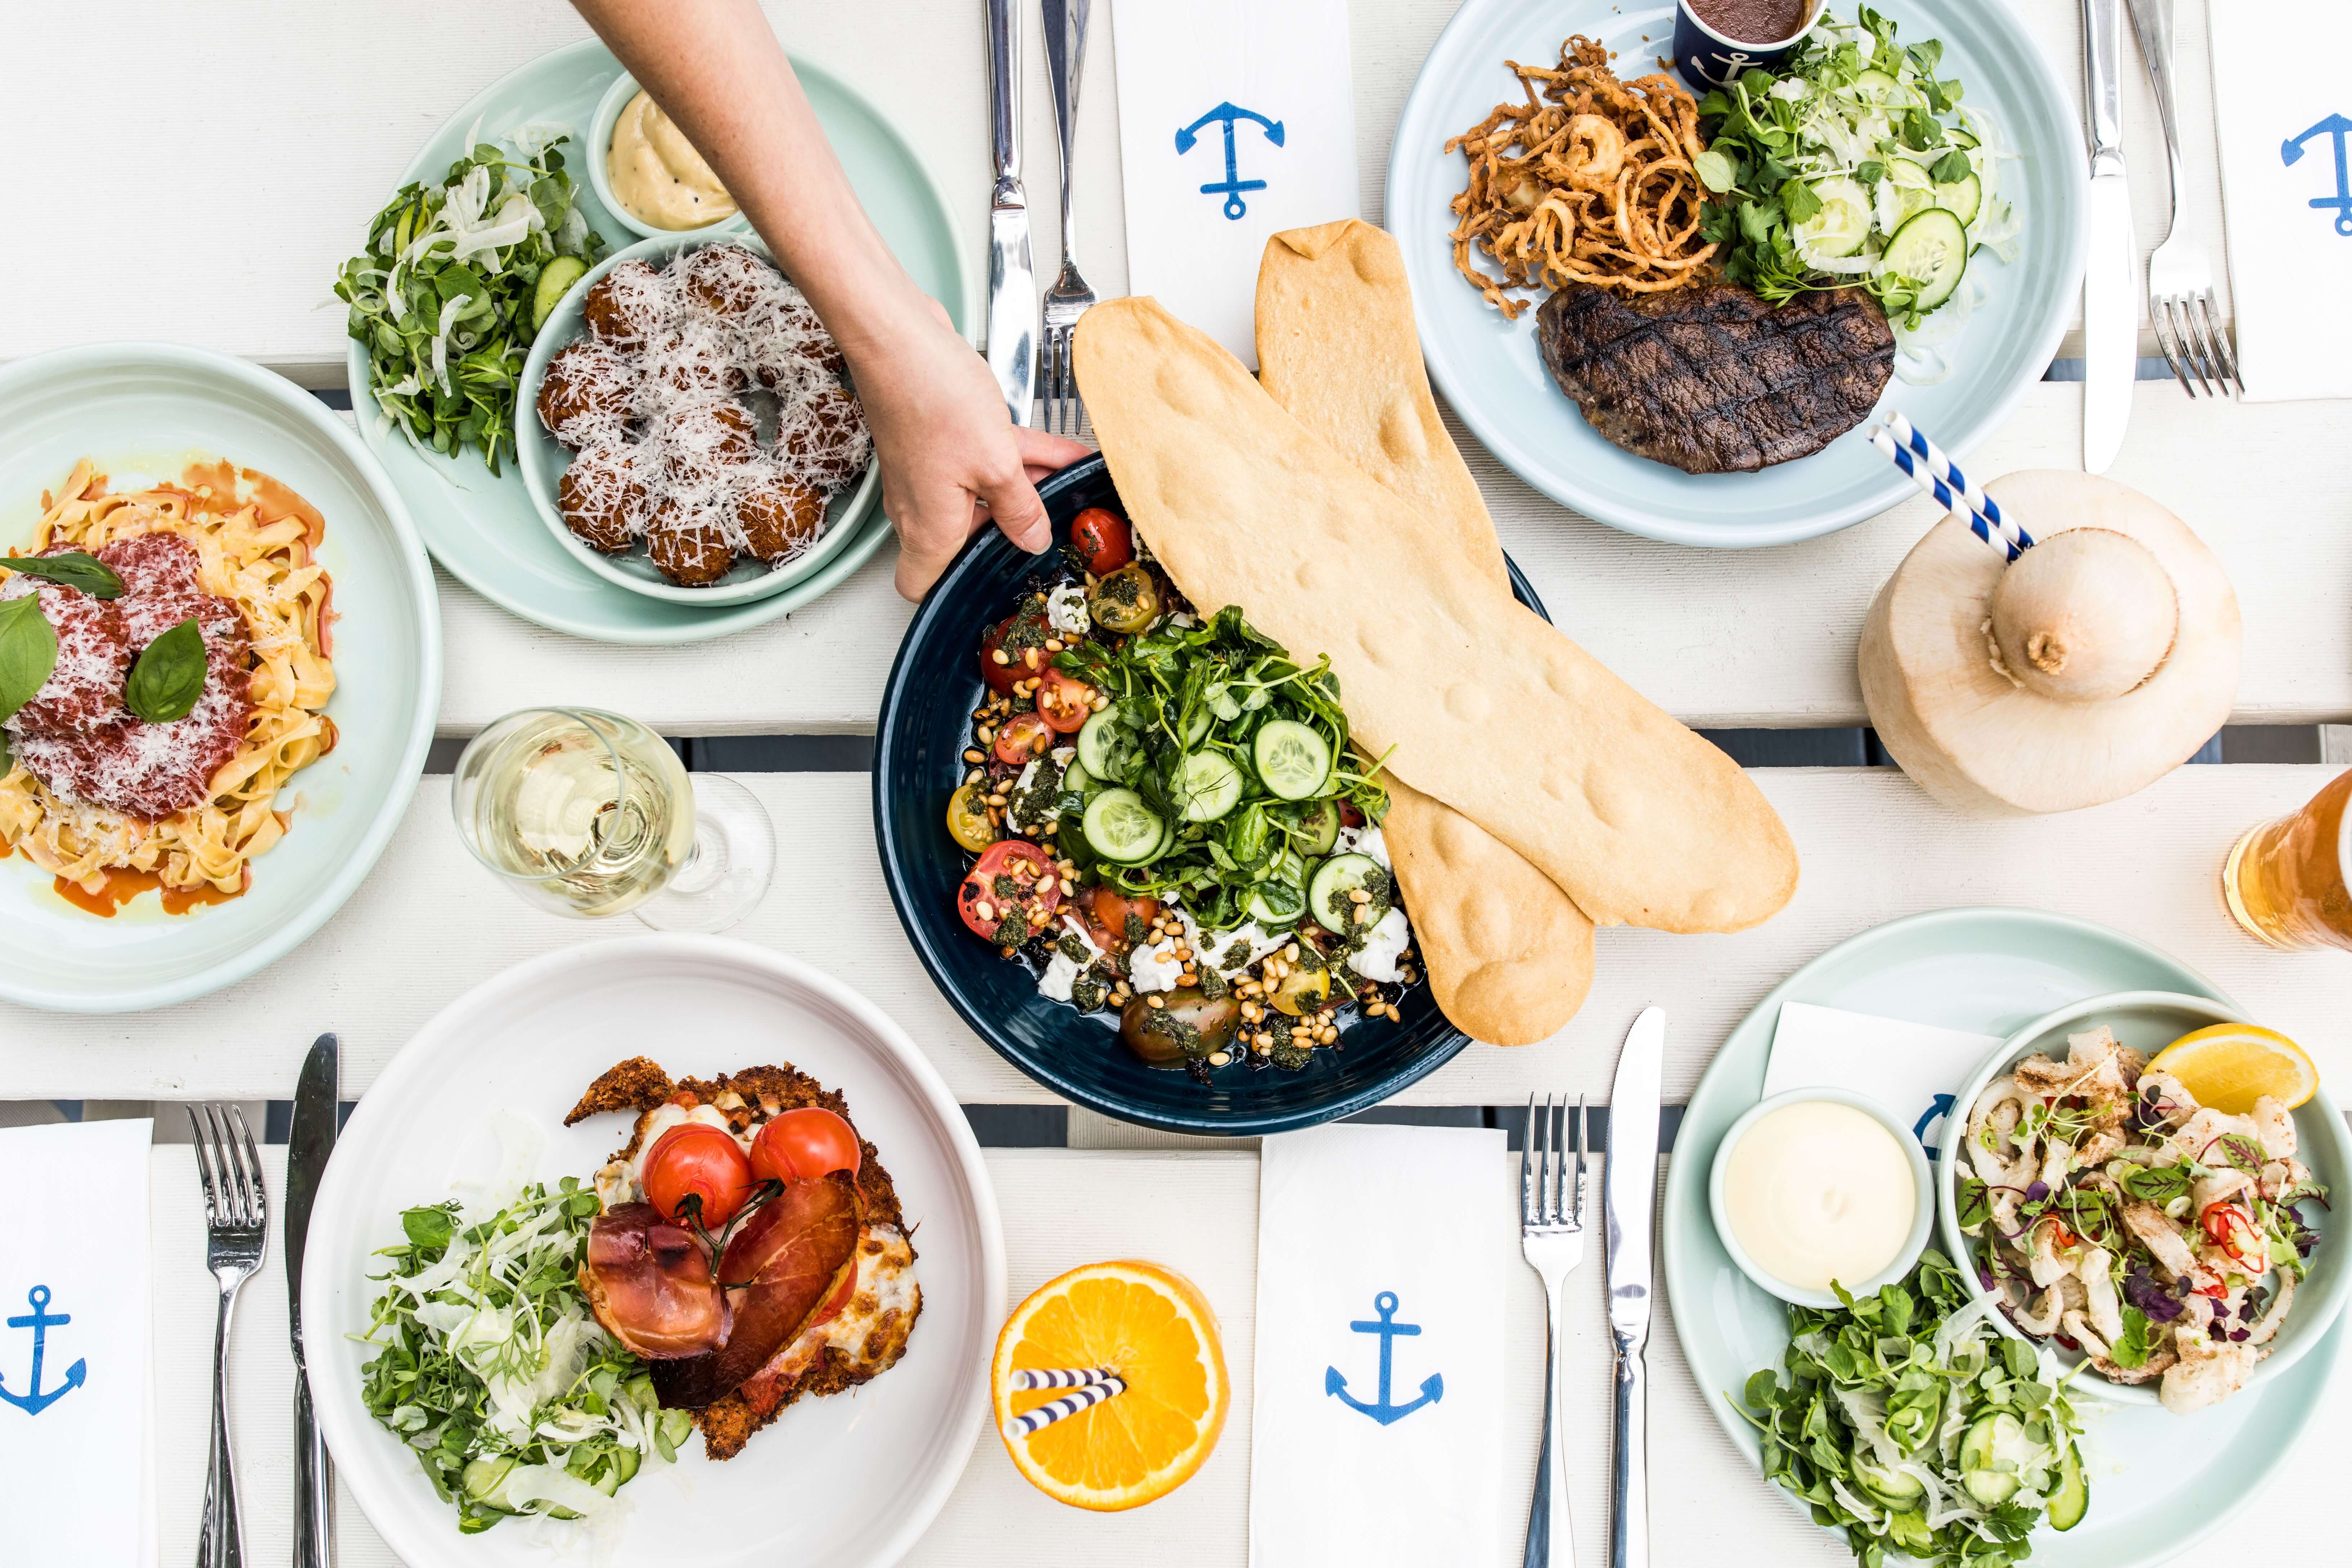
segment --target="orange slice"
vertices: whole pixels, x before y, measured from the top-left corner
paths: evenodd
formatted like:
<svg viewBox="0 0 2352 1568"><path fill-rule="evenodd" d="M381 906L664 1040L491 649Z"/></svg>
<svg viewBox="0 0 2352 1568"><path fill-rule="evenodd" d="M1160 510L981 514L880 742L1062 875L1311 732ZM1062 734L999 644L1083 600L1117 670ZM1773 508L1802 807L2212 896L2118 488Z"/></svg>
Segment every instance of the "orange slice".
<svg viewBox="0 0 2352 1568"><path fill-rule="evenodd" d="M2221 1024L2189 1033L2166 1047L2148 1064L2149 1069L2170 1073L2203 1105L2231 1115L2250 1114L2258 1097L2269 1096L2289 1110L2309 1101L2318 1087L2318 1071L2307 1054L2293 1040L2274 1031L2251 1025Z"/></svg>
<svg viewBox="0 0 2352 1568"><path fill-rule="evenodd" d="M994 1420L1016 1468L1037 1489L1068 1505L1102 1511L1126 1510L1157 1500L1189 1480L1214 1448L1227 1414L1230 1391L1215 1314L1199 1288L1175 1271L1150 1262L1125 1260L1082 1266L1050 1281L1020 1303L1000 1332L991 1374ZM1008 1384L1016 1370L1108 1368L1126 1384L1125 1392L1023 1436L1004 1436L1010 1419L1066 1395L1065 1390L1013 1391Z"/></svg>

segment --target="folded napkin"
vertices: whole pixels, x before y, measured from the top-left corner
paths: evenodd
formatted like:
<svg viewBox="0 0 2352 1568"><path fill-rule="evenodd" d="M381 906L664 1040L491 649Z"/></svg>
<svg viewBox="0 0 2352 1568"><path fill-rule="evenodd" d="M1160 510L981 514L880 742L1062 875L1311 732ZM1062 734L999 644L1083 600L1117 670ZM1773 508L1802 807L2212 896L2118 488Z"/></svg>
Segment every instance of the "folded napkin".
<svg viewBox="0 0 2352 1568"><path fill-rule="evenodd" d="M9 1194L12 1213L0 1242L0 1487L6 1507L0 1561L95 1568L145 1568L156 1559L152 1451L150 1291L150 1121L139 1120L0 1130L0 1190ZM136 1507L125 1507L126 1457L138 1470Z"/></svg>
<svg viewBox="0 0 2352 1568"><path fill-rule="evenodd" d="M1496 1563L1502 1557L1497 1525L1504 1470L1517 1478L1531 1456L1504 1454L1504 1299L1510 1273L1519 1268L1514 1191L1501 1131L1338 1125L1265 1139L1262 1156L1250 1530L1252 1568Z"/></svg>
<svg viewBox="0 0 2352 1568"><path fill-rule="evenodd" d="M1181 3L1117 5L1113 12L1130 293L1155 296L1180 318L1202 329L1255 370L1254 300L1260 258L1265 241L1277 231L1360 216L1346 0L1191 0Z"/></svg>
<svg viewBox="0 0 2352 1568"><path fill-rule="evenodd" d="M2340 0L2213 0L2206 6L2238 356L2249 401L2352 397L2352 313L2342 303L2352 295L2352 86L2329 64L2352 57L2352 8Z"/></svg>
<svg viewBox="0 0 2352 1568"><path fill-rule="evenodd" d="M1763 1086L1766 1098L1797 1088L1838 1087L1870 1096L1908 1121L1931 1159L1939 1157L1938 1143L1957 1090L2001 1037L1797 1003L1785 1003L1780 1014Z"/></svg>

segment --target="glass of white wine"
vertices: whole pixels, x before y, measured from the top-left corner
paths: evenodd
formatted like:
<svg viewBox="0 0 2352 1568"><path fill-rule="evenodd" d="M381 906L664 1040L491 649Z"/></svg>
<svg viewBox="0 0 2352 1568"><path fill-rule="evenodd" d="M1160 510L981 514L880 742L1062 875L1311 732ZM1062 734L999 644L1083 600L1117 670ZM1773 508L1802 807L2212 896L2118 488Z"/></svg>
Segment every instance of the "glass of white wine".
<svg viewBox="0 0 2352 1568"><path fill-rule="evenodd" d="M452 805L458 834L471 853L527 900L564 916L585 919L629 911L656 929L717 931L737 923L758 903L772 877L775 837L767 811L747 787L720 774L689 773L667 742L642 723L619 714L583 709L541 709L512 713L488 726L468 744L454 770Z"/></svg>

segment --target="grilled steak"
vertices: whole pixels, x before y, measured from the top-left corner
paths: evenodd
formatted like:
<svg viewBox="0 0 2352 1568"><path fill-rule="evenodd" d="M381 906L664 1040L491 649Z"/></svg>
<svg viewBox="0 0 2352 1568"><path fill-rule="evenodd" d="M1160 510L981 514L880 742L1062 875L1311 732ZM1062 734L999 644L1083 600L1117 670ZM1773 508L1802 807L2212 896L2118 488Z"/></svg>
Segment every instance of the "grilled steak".
<svg viewBox="0 0 2352 1568"><path fill-rule="evenodd" d="M1875 404L1890 375L1895 342L1883 310L1866 292L1851 288L1805 293L1775 309L1743 286L1714 281L1678 290L1625 298L1592 284L1574 283L1551 295L1538 312L1538 340L1546 366L1597 432L1627 451L1695 473L1750 471L1814 453L1861 421Z"/></svg>

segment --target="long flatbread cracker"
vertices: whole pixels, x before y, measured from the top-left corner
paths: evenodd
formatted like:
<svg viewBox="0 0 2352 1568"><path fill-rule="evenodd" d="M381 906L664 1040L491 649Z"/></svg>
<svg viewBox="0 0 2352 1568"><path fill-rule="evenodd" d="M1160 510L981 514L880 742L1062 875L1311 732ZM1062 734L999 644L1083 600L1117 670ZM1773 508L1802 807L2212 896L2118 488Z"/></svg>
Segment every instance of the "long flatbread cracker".
<svg viewBox="0 0 2352 1568"><path fill-rule="evenodd" d="M1507 584L1502 552L1481 493L1441 421L1419 351L1408 281L1393 238L1371 226L1351 219L1273 236L1262 261L1255 308L1261 386L1303 425L1364 471L1452 528L1459 549ZM1571 1019L1589 993L1593 969L1593 924L1557 884L1465 816L1392 777L1384 833L1406 905L1412 914L1435 1000L1448 1019L1479 1041L1514 1047L1549 1038Z"/></svg>
<svg viewBox="0 0 2352 1568"><path fill-rule="evenodd" d="M1743 930L1774 914L1795 890L1798 860L1784 825L1730 759L1661 711L1511 596L1435 522L1318 439L1276 405L1229 353L1145 297L1096 305L1080 320L1075 357L1082 391L1123 504L1181 589L1203 611L1233 604L1297 658L1330 657L1355 736L1407 783L1453 806L1537 866L1599 924L1631 923L1676 931Z"/></svg>

